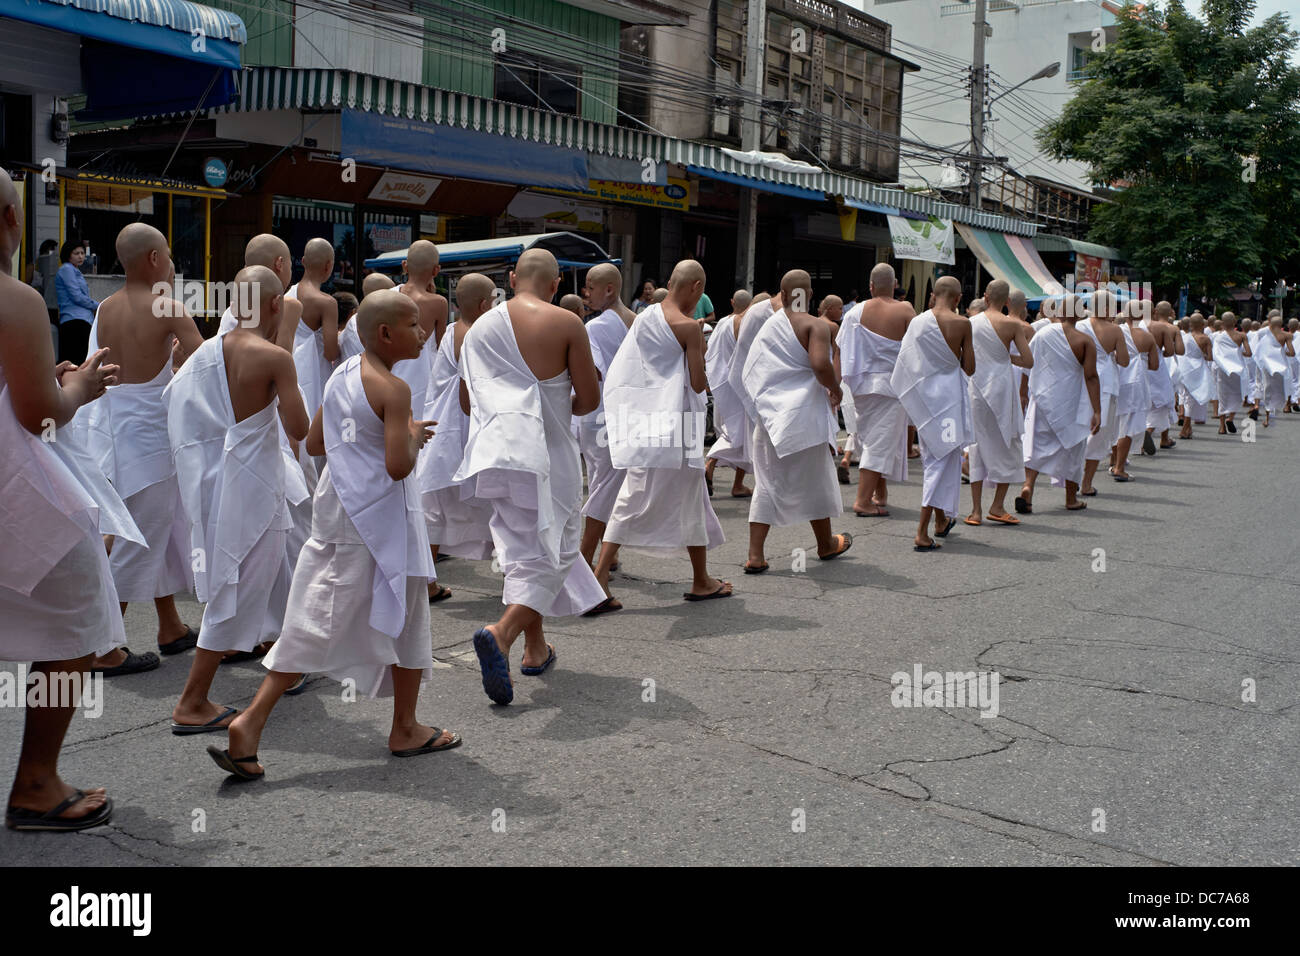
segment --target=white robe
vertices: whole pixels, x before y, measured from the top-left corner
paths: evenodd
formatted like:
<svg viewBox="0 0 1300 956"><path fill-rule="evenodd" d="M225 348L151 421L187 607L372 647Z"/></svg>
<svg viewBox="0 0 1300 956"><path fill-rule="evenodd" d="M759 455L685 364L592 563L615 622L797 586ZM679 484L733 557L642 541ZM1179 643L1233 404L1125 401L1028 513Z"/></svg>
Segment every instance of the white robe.
<svg viewBox="0 0 1300 956"><path fill-rule="evenodd" d="M1085 453L1085 461L1099 461L1109 456L1110 450L1118 438L1120 379L1120 368L1113 354L1105 350L1092 324L1092 318L1078 320L1075 328L1086 334L1093 340L1096 351L1096 368L1099 380L1099 389L1101 406L1099 431L1088 438Z"/></svg>
<svg viewBox="0 0 1300 956"><path fill-rule="evenodd" d="M456 482L453 477L462 462L470 418L462 411L459 400L460 370L455 354L453 326L449 326L435 358L423 420L437 421L433 437L420 454L415 471L416 483L420 493L430 545L438 545L440 553L481 561L491 556L492 541L489 523L492 512L490 504L473 498L471 481Z"/></svg>
<svg viewBox="0 0 1300 956"><path fill-rule="evenodd" d="M1211 336L1216 388L1216 397L1219 403L1219 415L1235 414L1245 402L1248 391L1246 379L1246 366L1242 347L1236 343L1228 332L1220 331Z"/></svg>
<svg viewBox="0 0 1300 956"><path fill-rule="evenodd" d="M1092 412L1083 369L1070 344L1062 324L1052 324L1041 329L1029 342L1034 363L1029 375L1030 398L1025 421L1025 464L1027 468L1061 481L1079 482L1082 477L1085 452Z"/></svg>
<svg viewBox="0 0 1300 956"><path fill-rule="evenodd" d="M756 482L749 513L749 522L779 526L834 517L842 514L842 501L832 452L838 429L824 386L816 379L806 348L802 345L784 309L772 315L755 334L741 377L748 405L754 408L757 420L750 440Z"/></svg>
<svg viewBox="0 0 1300 956"><path fill-rule="evenodd" d="M111 488L101 487L106 505L100 504L54 447L65 441L62 428L50 443L29 432L18 422L6 380L0 370L0 501L0 656L5 661L32 662L77 659L89 654L103 655L126 641L117 595L101 536L108 513L113 512L115 534L133 533L137 541L143 540L138 531L125 526L131 519Z"/></svg>
<svg viewBox="0 0 1300 956"><path fill-rule="evenodd" d="M205 604L199 647L216 651L250 651L259 641L279 633L285 605L272 606L272 595L286 601L291 573L285 543L292 522L288 507L278 397L242 422L235 421L224 357L224 336L218 334L195 351L163 392L184 512L189 522L197 598Z"/></svg>
<svg viewBox="0 0 1300 956"><path fill-rule="evenodd" d="M729 378L731 365L737 349L734 315L719 323L710 337L705 355L706 373L713 399L713 422L716 441L706 456L726 465L746 471L752 471L752 462L745 456L747 421L744 404L731 385Z"/></svg>
<svg viewBox="0 0 1300 956"><path fill-rule="evenodd" d="M974 443L968 446L970 480L1002 483L1023 482L1025 477L1022 441L1023 417L1019 399L1019 380L1010 361L1010 354L985 312L972 318L972 339L975 356L975 373L968 380Z"/></svg>
<svg viewBox="0 0 1300 956"><path fill-rule="evenodd" d="M601 377L602 395L600 403L594 411L574 420L579 446L586 465L588 496L581 514L601 522L608 522L623 481L624 469L613 466L606 429L606 412L603 397L604 380L610 365L627 335L628 329L620 315L613 309L607 309L587 323L586 327L594 363Z"/></svg>
<svg viewBox="0 0 1300 956"><path fill-rule="evenodd" d="M1179 360L1180 375L1179 388L1185 408L1185 414L1191 417L1193 421L1204 421L1206 417L1206 406L1215 393L1215 385L1212 366L1207 362L1192 332L1182 332L1185 353Z"/></svg>
<svg viewBox="0 0 1300 956"><path fill-rule="evenodd" d="M846 316L837 335L843 382L853 396L855 425L854 447L859 451L859 469L879 473L884 479L903 482L908 478L907 415L890 382L901 343L877 334L861 324L859 304Z"/></svg>
<svg viewBox="0 0 1300 956"><path fill-rule="evenodd" d="M706 401L690 387L685 351L663 315L662 305L654 304L639 313L607 370L604 386L604 398L611 450L616 464L627 469L606 527L604 540L640 551L663 553L698 546L714 548L726 541L704 484L703 428ZM654 417L640 421L645 412Z"/></svg>
<svg viewBox="0 0 1300 956"><path fill-rule="evenodd" d="M744 470L753 472L752 436L758 420L757 412L744 384L744 368L757 334L774 313L772 301L768 299L749 308L743 317L727 374L726 382L731 394L737 398L743 410L744 424L741 434L742 443L735 453L751 465Z"/></svg>
<svg viewBox="0 0 1300 956"><path fill-rule="evenodd" d="M492 503L493 515L490 525L499 563L505 574L502 603L524 605L545 616L580 615L606 598L590 567L579 557L581 480L578 447L571 430L572 412L571 380L567 370L546 381L538 381L520 352L506 302L477 319L462 341L460 371L469 391L471 414L463 461L452 479L458 482L473 479L473 496Z"/></svg>
<svg viewBox="0 0 1300 956"><path fill-rule="evenodd" d="M1255 341L1256 356L1255 361L1262 379L1263 387L1260 391L1261 402L1264 408L1271 413L1278 413L1284 405L1287 393L1287 379L1290 371L1284 347L1269 329L1261 329Z"/></svg>
<svg viewBox="0 0 1300 956"><path fill-rule="evenodd" d="M1146 428L1151 428L1157 433L1164 432L1176 419L1174 408L1176 398L1170 368L1169 360L1163 353L1163 348L1157 345L1157 353L1159 365L1155 370L1147 369L1148 390L1150 405L1146 418ZM1144 319L1143 325L1150 332L1150 323Z"/></svg>
<svg viewBox="0 0 1300 956"><path fill-rule="evenodd" d="M1138 352L1130 325L1125 323L1120 326L1125 338L1130 361L1128 366L1120 368L1119 416L1116 427L1117 440L1126 437L1139 441L1145 433L1148 413L1150 406L1150 384L1147 352Z"/></svg>
<svg viewBox="0 0 1300 956"><path fill-rule="evenodd" d="M294 572L283 629L263 664L272 671L325 673L341 681L351 678L358 690L372 697L392 694L391 665L421 671L424 681L432 676L432 662L426 582L433 577L433 563L413 479L394 482L385 469L384 425L369 403L362 385L359 356L345 362L331 379L324 394L322 416L327 463L314 496L312 535L303 549Z"/></svg>
<svg viewBox="0 0 1300 956"><path fill-rule="evenodd" d="M433 361L436 348L433 337L429 336L423 345L420 353L416 358L399 360L392 365L392 373L402 380L410 387L412 398L412 414L418 421L423 413L427 403ZM340 362L344 360L341 355Z"/></svg>
<svg viewBox="0 0 1300 956"><path fill-rule="evenodd" d="M961 451L972 442L971 408L966 375L944 336L931 309L910 321L901 344L891 383L917 431L923 466L922 507L933 507L948 515L954 514L959 504Z"/></svg>

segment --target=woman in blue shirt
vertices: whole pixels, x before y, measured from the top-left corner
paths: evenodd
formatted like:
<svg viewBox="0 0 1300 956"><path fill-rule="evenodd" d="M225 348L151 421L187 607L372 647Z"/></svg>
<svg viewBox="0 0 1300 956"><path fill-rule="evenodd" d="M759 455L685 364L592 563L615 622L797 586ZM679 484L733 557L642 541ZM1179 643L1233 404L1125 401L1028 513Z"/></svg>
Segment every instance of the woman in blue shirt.
<svg viewBox="0 0 1300 956"><path fill-rule="evenodd" d="M85 259L85 247L78 239L65 242L60 251L61 264L55 278L59 310L59 360L80 365L86 358L90 329L99 303L91 298L85 278L80 269Z"/></svg>

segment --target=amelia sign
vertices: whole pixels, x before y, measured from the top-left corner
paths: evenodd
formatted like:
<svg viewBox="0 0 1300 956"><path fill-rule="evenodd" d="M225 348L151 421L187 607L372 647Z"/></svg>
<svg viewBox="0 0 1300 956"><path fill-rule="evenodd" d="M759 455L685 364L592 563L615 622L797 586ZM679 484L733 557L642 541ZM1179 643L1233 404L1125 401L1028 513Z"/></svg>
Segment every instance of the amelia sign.
<svg viewBox="0 0 1300 956"><path fill-rule="evenodd" d="M955 248L953 224L951 220L943 220L932 216L925 219L910 219L888 215L894 257L901 259L928 261L949 264L955 264Z"/></svg>
<svg viewBox="0 0 1300 956"><path fill-rule="evenodd" d="M368 195L368 199L422 206L427 203L442 180L430 177L406 173L385 171Z"/></svg>

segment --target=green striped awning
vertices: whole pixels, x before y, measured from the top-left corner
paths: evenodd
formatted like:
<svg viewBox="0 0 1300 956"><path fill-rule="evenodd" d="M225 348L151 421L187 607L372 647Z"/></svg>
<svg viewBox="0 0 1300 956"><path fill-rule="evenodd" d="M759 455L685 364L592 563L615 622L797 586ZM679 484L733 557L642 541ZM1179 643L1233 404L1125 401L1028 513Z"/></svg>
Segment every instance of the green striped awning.
<svg viewBox="0 0 1300 956"><path fill-rule="evenodd" d="M974 228L958 223L957 229L961 237L987 271L995 277L1007 281L1013 289L1023 291L1029 300L1062 294L1064 287L1054 279L1029 240L1016 236Z"/></svg>
<svg viewBox="0 0 1300 956"><path fill-rule="evenodd" d="M930 197L880 185L823 169L811 174L777 170L743 163L714 146L606 124L411 83L340 70L254 67L242 70L238 100L208 114L287 109L358 110L481 131L622 158L700 166L721 172L819 191L830 196L954 220L988 230L1024 236L1035 235L1035 224L936 200Z"/></svg>

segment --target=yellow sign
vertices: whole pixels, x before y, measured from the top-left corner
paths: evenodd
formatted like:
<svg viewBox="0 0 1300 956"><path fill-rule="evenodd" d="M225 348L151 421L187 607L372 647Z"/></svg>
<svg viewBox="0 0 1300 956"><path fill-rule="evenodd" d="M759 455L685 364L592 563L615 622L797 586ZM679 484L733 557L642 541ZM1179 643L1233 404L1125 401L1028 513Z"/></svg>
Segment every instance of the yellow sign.
<svg viewBox="0 0 1300 956"><path fill-rule="evenodd" d="M689 182L683 179L669 178L666 185L639 183L627 183L598 180L589 180L588 190L569 190L549 189L537 191L592 200L650 206L655 208L685 211L689 210Z"/></svg>

